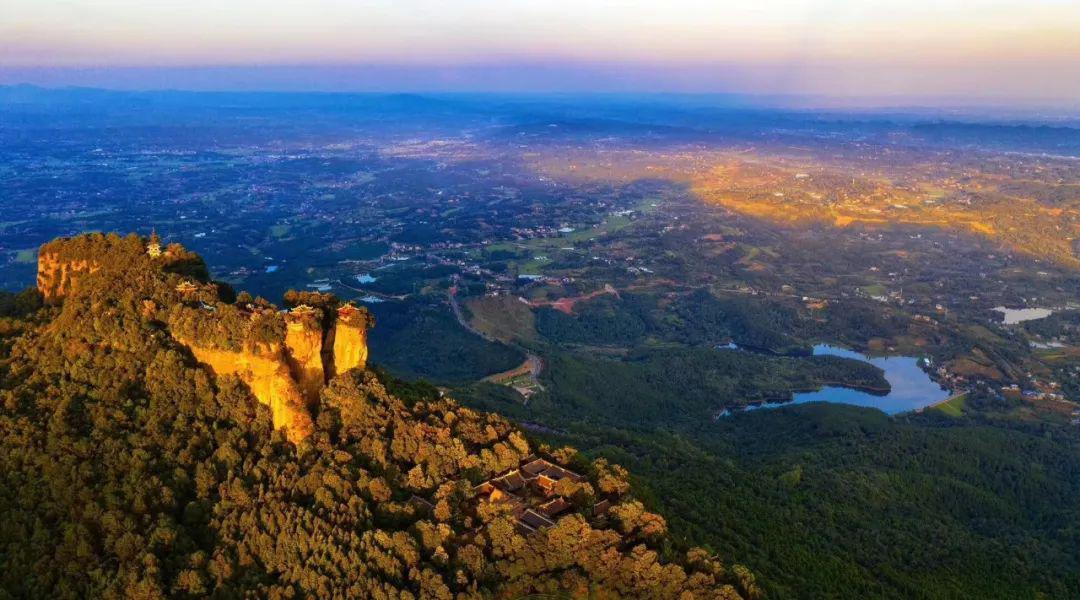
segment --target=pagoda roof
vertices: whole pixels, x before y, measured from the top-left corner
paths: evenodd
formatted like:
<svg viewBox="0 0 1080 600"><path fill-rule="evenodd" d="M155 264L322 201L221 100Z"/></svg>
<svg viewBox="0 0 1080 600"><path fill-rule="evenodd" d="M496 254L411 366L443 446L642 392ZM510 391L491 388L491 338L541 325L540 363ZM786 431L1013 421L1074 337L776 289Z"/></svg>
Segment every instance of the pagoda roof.
<svg viewBox="0 0 1080 600"><path fill-rule="evenodd" d="M313 307L309 305L305 304L301 304L296 306L289 311L290 314L299 315L304 315L313 314L318 310Z"/></svg>
<svg viewBox="0 0 1080 600"><path fill-rule="evenodd" d="M337 312L340 316L346 316L354 314L360 312L360 308L350 302L347 302L338 307Z"/></svg>

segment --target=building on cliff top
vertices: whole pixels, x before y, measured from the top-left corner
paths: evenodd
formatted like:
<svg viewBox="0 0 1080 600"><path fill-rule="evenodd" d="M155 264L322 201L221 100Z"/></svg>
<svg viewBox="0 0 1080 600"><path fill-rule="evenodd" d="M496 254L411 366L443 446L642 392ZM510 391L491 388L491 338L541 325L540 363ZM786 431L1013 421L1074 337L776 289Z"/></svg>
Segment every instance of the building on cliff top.
<svg viewBox="0 0 1080 600"><path fill-rule="evenodd" d="M161 244L160 239L155 230L152 232L147 245L147 253L150 257L155 258L160 257L162 254Z"/></svg>
<svg viewBox="0 0 1080 600"><path fill-rule="evenodd" d="M309 315L313 315L317 313L317 309L313 307L306 304L300 304L290 310L289 309L289 314L301 317Z"/></svg>
<svg viewBox="0 0 1080 600"><path fill-rule="evenodd" d="M189 280L184 280L177 284L176 288L175 288L177 292L185 296L189 295L193 293L198 290L198 286L193 282Z"/></svg>
<svg viewBox="0 0 1080 600"><path fill-rule="evenodd" d="M362 310L352 303L351 302L347 302L338 307L337 312L338 317L346 322L348 322L362 312L360 311Z"/></svg>

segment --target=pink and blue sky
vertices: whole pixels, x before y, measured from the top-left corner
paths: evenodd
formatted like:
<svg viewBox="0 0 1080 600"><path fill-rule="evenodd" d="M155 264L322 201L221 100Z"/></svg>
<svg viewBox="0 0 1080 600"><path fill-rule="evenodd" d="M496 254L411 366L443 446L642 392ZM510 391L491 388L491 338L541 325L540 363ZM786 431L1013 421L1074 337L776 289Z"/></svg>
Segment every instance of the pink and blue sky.
<svg viewBox="0 0 1080 600"><path fill-rule="evenodd" d="M503 91L651 91L816 95L843 98L955 98L979 101L1080 102L1080 3L1075 0L758 0L748 1L670 0L654 2L579 0L277 0L0 0L0 83L70 84L128 88Z"/></svg>

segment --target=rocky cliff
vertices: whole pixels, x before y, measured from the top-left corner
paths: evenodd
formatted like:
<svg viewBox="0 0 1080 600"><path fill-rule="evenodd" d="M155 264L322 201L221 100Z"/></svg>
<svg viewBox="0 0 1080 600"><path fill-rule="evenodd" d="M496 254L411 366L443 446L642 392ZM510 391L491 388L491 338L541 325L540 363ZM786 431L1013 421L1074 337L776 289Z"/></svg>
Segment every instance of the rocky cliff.
<svg viewBox="0 0 1080 600"><path fill-rule="evenodd" d="M328 376L331 377L354 368L364 369L368 357L367 336L367 330L373 323L372 317L366 310L360 309L350 304L346 304L337 310L338 314L331 333L333 354Z"/></svg>
<svg viewBox="0 0 1080 600"><path fill-rule="evenodd" d="M89 274L100 270L101 266L97 261L84 259L64 260L56 253L39 254L37 278L37 287L46 304L55 304L74 290L78 283L80 275Z"/></svg>
<svg viewBox="0 0 1080 600"><path fill-rule="evenodd" d="M293 377L286 354L280 346L271 344L248 348L241 351L233 351L204 347L196 341L177 338L180 342L189 348L197 360L211 369L216 376L235 375L248 385L257 400L270 408L275 428L284 429L289 440L295 443L305 439L313 430L313 424L306 399L300 387Z"/></svg>
<svg viewBox="0 0 1080 600"><path fill-rule="evenodd" d="M625 473L596 461L591 480L572 450L536 447L505 418L460 406L429 386L394 383L411 392L408 402L394 396L376 373L363 370L370 315L329 295L308 294L289 311L212 283L180 248L162 249L138 237L83 236L64 242L46 266L45 288L63 301L53 308L6 317L0 343L0 538L0 596L20 598L174 597L483 599L528 597L737 598L736 584L752 592L746 570L732 571L700 549L680 555L663 535L666 524L630 496ZM341 372L324 386L326 347ZM91 273L63 266L84 260L100 265ZM532 490L528 497L502 494L511 485ZM333 344L321 334L334 331Z"/></svg>
<svg viewBox="0 0 1080 600"><path fill-rule="evenodd" d="M78 290L80 283L92 275L105 271L133 281L145 275L154 275L158 283L173 281L169 276L182 276L195 281L205 282L209 279L206 266L201 257L185 249L179 244L171 244L162 251L156 237L148 239L134 234L123 236L115 234L88 234L70 238L59 238L44 245L39 249L37 287L47 304L55 305Z"/></svg>
<svg viewBox="0 0 1080 600"><path fill-rule="evenodd" d="M285 343L290 369L306 401L310 406L318 402L319 395L327 380L327 375L322 356L324 331L314 314L307 314L301 309L295 309L286 317L287 325Z"/></svg>
<svg viewBox="0 0 1080 600"><path fill-rule="evenodd" d="M373 322L366 310L347 304L334 311L335 299L329 307L315 308L302 303L286 313L268 305L191 302L181 302L171 307L168 319L171 331L175 339L190 349L195 358L218 375L236 375L248 385L256 399L271 408L275 427L287 429L288 438L295 442L304 439L312 429L311 408L318 405L322 391L333 376L351 369L364 369L367 357L366 332ZM332 321L326 318L327 312L337 315Z"/></svg>
<svg viewBox="0 0 1080 600"><path fill-rule="evenodd" d="M194 357L217 375L235 375L248 386L256 400L270 407L275 427L285 429L289 439L297 443L313 431L311 412L328 380L339 373L367 366L367 329L374 323L368 311L350 304L341 305L330 295L307 294L319 307L301 303L286 313L265 302L224 302L215 284L209 281L202 259L175 243L162 251L157 238L92 234L48 243L39 252L37 287L47 303L57 304L66 297L81 294L79 285L92 277L131 281L120 285L140 289L144 319L168 321L173 338L189 349ZM87 285L88 289L111 285Z"/></svg>

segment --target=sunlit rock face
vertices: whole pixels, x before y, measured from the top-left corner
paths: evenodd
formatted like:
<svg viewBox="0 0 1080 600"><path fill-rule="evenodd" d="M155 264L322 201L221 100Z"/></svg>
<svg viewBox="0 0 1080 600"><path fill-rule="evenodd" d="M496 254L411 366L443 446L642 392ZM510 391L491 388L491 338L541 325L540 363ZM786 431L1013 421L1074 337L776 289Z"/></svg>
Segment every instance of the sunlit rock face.
<svg viewBox="0 0 1080 600"><path fill-rule="evenodd" d="M294 310L287 319L285 343L290 368L306 402L310 407L318 402L319 395L326 382L326 372L322 356L324 331L317 319Z"/></svg>
<svg viewBox="0 0 1080 600"><path fill-rule="evenodd" d="M100 269L100 264L96 261L85 259L65 260L55 253L40 254L38 262L37 287L47 304L55 304L74 291L78 284L79 276L94 273Z"/></svg>
<svg viewBox="0 0 1080 600"><path fill-rule="evenodd" d="M366 310L347 304L338 309L335 320L328 326L324 310L301 304L285 314L269 307L223 305L198 307L190 306L181 310L171 324L174 337L190 349L196 359L208 367L217 375L235 375L248 385L256 399L271 408L275 427L285 429L290 440L300 442L314 430L311 413L328 381L336 374L366 366L368 351L366 340L367 330L372 324L372 317ZM222 337L221 332L230 332Z"/></svg>
<svg viewBox="0 0 1080 600"><path fill-rule="evenodd" d="M154 281L161 284L170 275L182 276L193 281L208 282L209 274L201 257L185 249L179 244L171 244L162 250L156 239L148 244L147 238L133 234L122 237L116 234L93 233L67 238L58 238L42 246L38 253L37 288L46 303L55 305L78 291L81 284L92 275L103 271L118 274L141 288L145 286L154 287ZM156 250L151 255L148 246ZM150 275L141 279L141 275Z"/></svg>
<svg viewBox="0 0 1080 600"><path fill-rule="evenodd" d="M291 442L300 442L314 430L310 409L319 402L319 397L329 378L349 370L365 368L368 355L367 330L372 324L372 316L364 310L347 303L337 311L336 318L324 336L325 323L321 310L299 305L286 315L283 342L261 343L244 343L240 349L217 346L207 340L176 338L191 350L196 359L208 367L217 375L235 375L247 384L258 401L271 408L275 428L284 428ZM266 318L280 318L271 311Z"/></svg>
<svg viewBox="0 0 1080 600"><path fill-rule="evenodd" d="M355 368L364 369L368 357L367 330L372 324L372 319L369 313L350 304L347 304L338 309L338 314L332 334L333 359L330 371L330 377Z"/></svg>
<svg viewBox="0 0 1080 600"><path fill-rule="evenodd" d="M189 348L197 360L211 369L216 376L235 375L248 385L256 399L270 408L275 428L285 429L287 437L295 443L305 439L313 430L313 422L302 389L293 378L288 359L282 347L276 344L271 344L250 348L239 352L203 347L189 340L177 339Z"/></svg>
<svg viewBox="0 0 1080 600"><path fill-rule="evenodd" d="M290 441L300 442L313 432L312 408L318 404L321 392L331 377L349 370L365 368L368 356L367 330L374 322L368 311L348 303L338 307L331 321L325 311L334 309L300 305L285 313L271 306L236 305L223 302L214 283L210 281L202 259L175 243L163 249L157 237L90 234L71 238L61 238L43 246L39 252L37 287L48 304L81 296L80 285L92 292L91 280L107 276L102 285L116 285L121 280L141 297L139 305L144 319L168 318L173 338L190 350L194 358L218 375L234 375L247 384L256 400L270 408L275 428L284 429Z"/></svg>

